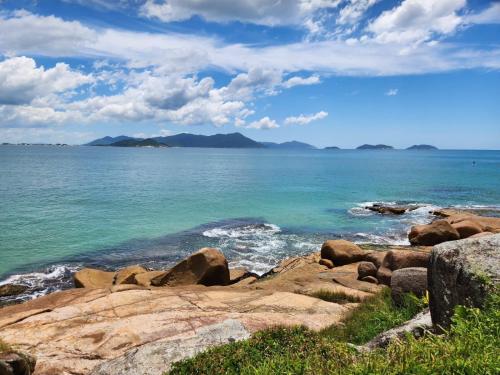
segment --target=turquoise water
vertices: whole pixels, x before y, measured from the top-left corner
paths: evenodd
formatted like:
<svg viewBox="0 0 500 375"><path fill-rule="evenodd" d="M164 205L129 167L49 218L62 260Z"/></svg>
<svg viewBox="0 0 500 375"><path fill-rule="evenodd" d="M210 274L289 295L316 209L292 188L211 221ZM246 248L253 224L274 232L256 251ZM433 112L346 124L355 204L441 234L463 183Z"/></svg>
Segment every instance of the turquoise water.
<svg viewBox="0 0 500 375"><path fill-rule="evenodd" d="M84 265L112 267L139 262L153 268L169 265L202 246L219 246L232 264L244 264L262 273L282 257L314 250L328 237L345 237L359 242L404 243L410 224L429 221L430 206L482 206L500 208L500 151L333 151L313 150L301 151L238 149L199 149L177 148L165 149L84 147L0 146L0 280L12 279L24 273L23 281L36 284L44 278L44 287L38 286L41 294L49 284L54 288L74 270ZM365 202L401 202L422 204L426 207L396 218L371 213L363 209Z"/></svg>

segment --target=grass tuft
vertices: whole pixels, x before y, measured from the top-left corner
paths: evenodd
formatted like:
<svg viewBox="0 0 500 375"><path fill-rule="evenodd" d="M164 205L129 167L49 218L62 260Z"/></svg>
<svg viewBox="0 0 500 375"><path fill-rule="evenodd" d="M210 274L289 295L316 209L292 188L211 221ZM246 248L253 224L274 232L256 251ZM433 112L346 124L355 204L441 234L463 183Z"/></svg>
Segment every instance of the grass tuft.
<svg viewBox="0 0 500 375"><path fill-rule="evenodd" d="M360 298L352 295L347 294L341 291L332 291L323 289L311 294L311 296L328 302L339 303L339 304L346 303L355 303L360 302Z"/></svg>
<svg viewBox="0 0 500 375"><path fill-rule="evenodd" d="M4 353L8 353L12 352L12 348L6 343L2 340L0 338L0 354Z"/></svg>

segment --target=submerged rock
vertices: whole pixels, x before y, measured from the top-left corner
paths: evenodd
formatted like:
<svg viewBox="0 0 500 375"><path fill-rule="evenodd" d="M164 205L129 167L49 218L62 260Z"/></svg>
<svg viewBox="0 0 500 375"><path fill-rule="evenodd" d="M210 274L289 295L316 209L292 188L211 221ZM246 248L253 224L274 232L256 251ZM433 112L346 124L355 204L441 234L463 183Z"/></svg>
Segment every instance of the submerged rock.
<svg viewBox="0 0 500 375"><path fill-rule="evenodd" d="M428 246L432 246L443 242L457 240L461 238L457 230L446 220L437 220L430 224L426 225L417 225L412 227L408 236L409 240L412 245Z"/></svg>
<svg viewBox="0 0 500 375"><path fill-rule="evenodd" d="M500 234L490 236L444 243L434 247L431 254L428 277L428 284L430 296L430 309L434 325L443 328L449 328L455 305L462 305L478 307L482 307L488 295L493 289L498 287L498 283L500 279Z"/></svg>
<svg viewBox="0 0 500 375"><path fill-rule="evenodd" d="M227 261L220 250L213 248L203 248L198 251L179 263L164 275L157 276L151 280L151 285L156 286L162 286L166 285L170 286L189 285L201 284L206 286L219 285L228 285L230 282L230 275Z"/></svg>
<svg viewBox="0 0 500 375"><path fill-rule="evenodd" d="M363 259L366 254L367 253L354 243L344 240L328 240L322 245L321 252L321 258L328 259L332 261L336 265L344 265L356 262L363 260Z"/></svg>

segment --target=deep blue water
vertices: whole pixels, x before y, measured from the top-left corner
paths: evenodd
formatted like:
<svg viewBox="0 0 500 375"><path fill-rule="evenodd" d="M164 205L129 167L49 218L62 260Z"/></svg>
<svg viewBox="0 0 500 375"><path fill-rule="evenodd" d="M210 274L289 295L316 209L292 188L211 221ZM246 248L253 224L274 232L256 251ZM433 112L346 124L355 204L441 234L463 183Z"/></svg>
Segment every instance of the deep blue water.
<svg viewBox="0 0 500 375"><path fill-rule="evenodd" d="M40 293L61 286L61 280L68 280L72 271L84 265L113 268L137 262L156 269L172 264L203 245L221 247L231 264L243 264L262 273L283 257L317 250L324 240L331 237L348 238L359 242L406 243L406 234L411 224L428 221L431 206L481 206L500 209L500 151L326 151L322 150L302 151L238 149L137 148L18 146L0 146L0 280L20 281L37 287ZM391 202L423 204L421 208L399 218L370 213L363 208L367 202Z"/></svg>

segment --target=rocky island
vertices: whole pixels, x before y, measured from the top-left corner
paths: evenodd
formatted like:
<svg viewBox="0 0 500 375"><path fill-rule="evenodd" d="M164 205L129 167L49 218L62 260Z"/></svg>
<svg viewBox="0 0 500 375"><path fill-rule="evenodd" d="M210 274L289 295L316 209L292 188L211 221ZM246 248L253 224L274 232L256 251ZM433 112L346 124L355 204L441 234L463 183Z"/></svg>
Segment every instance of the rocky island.
<svg viewBox="0 0 500 375"><path fill-rule="evenodd" d="M391 146L382 144L373 145L369 144L364 144L362 145L357 147L356 149L359 150L390 150L395 149Z"/></svg>
<svg viewBox="0 0 500 375"><path fill-rule="evenodd" d="M434 146L425 144L421 144L417 145L413 145L407 148L407 150L438 150L438 148Z"/></svg>

